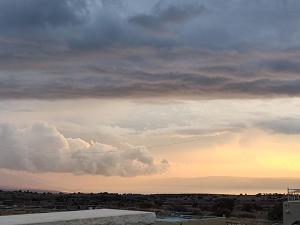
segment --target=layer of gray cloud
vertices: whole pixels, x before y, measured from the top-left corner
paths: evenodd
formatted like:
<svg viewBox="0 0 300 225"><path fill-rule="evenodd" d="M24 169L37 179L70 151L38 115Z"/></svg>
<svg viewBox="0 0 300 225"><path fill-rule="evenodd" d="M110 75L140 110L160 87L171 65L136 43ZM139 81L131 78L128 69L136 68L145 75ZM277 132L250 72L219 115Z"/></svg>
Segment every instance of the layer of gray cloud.
<svg viewBox="0 0 300 225"><path fill-rule="evenodd" d="M108 50L101 54L72 56L68 54L57 59L50 57L33 62L29 60L25 61L13 59L8 62L4 60L0 65L3 69L0 73L0 99L25 99L29 98L40 99L102 98L129 98L152 97L164 97L187 98L191 97L202 98L245 98L295 96L300 96L300 81L297 63L300 62L300 57L292 53L287 53L279 59L274 59L273 52L263 56L247 53L233 53L203 52L193 52L178 50L173 51L174 55L169 56L168 50L162 50L154 53L148 49L144 49L137 53Z"/></svg>
<svg viewBox="0 0 300 225"><path fill-rule="evenodd" d="M286 96L300 96L299 63L300 29L298 25L300 4L297 0L256 0L252 1L244 0L235 1L231 0L173 1L166 0L149 2L143 1L54 0L49 2L45 0L2 0L0 6L0 99L23 98L52 99L77 98L142 97L191 97L220 98Z"/></svg>
<svg viewBox="0 0 300 225"><path fill-rule="evenodd" d="M67 138L54 127L43 123L36 123L29 127L23 128L18 128L11 124L0 124L0 168L33 172L61 172L79 174L88 174L110 176L126 176L124 177L143 175L148 175L162 172L166 170L168 166L168 162L164 159L159 163L155 163L154 159L148 150L143 147L129 146L125 146L123 150L116 147L98 142L87 142L79 138Z"/></svg>
<svg viewBox="0 0 300 225"><path fill-rule="evenodd" d="M256 124L259 127L272 132L276 133L292 135L299 135L300 133L300 119L296 117L297 118L279 118L271 120L262 121Z"/></svg>

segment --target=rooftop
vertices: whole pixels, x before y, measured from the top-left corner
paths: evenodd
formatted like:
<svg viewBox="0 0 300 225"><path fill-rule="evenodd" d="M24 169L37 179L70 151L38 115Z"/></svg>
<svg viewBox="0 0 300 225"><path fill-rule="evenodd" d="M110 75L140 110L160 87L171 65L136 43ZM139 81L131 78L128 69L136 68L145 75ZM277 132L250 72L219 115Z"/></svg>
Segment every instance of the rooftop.
<svg viewBox="0 0 300 225"><path fill-rule="evenodd" d="M64 224L81 225L86 223L84 222L88 222L91 224L120 224L124 225L129 224L150 224L155 222L156 216L154 213L150 212L136 211L121 210L101 209L96 210L90 210L76 211L62 212L48 213L28 214L22 215L4 216L0 216L0 225L25 225L36 224L40 225L44 224L51 225L59 225Z"/></svg>

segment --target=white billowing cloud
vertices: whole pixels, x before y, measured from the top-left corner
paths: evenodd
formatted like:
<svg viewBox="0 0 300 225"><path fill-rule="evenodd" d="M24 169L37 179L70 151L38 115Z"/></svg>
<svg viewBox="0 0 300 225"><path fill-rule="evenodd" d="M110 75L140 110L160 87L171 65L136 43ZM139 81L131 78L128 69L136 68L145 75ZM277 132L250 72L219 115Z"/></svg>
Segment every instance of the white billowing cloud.
<svg viewBox="0 0 300 225"><path fill-rule="evenodd" d="M110 176L129 176L148 175L162 172L168 168L168 162L163 159L160 163L156 163L153 157L147 149L143 147L132 146L128 145L122 149L109 145L98 142L88 142L79 138L67 138L54 127L44 123L36 123L31 126L23 128L19 128L10 124L0 124L0 168L4 168L14 170L23 170L33 172L64 172L78 174L88 174Z"/></svg>

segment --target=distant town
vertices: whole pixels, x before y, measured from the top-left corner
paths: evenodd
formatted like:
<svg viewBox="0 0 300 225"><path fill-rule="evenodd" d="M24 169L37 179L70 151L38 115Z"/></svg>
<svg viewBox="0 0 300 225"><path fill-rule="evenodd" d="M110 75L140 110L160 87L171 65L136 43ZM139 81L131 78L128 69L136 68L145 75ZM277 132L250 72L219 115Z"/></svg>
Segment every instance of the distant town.
<svg viewBox="0 0 300 225"><path fill-rule="evenodd" d="M187 218L191 217L196 218L207 218L215 216L229 218L235 225L235 221L244 220L262 221L266 224L282 221L282 204L288 197L283 194L264 194L248 195L244 194L236 195L210 194L151 194L147 195L137 194L97 193L63 193L41 192L18 190L20 191L6 190L0 190L0 215L8 215L65 211L108 208L115 209L140 210L155 212L158 217L179 215Z"/></svg>

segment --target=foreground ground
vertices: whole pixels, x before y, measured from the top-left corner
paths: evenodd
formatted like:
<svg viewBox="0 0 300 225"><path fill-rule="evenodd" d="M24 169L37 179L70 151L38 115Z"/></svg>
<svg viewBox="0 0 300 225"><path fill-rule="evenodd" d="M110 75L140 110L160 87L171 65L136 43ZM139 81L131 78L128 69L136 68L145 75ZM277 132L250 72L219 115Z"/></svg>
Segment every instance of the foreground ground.
<svg viewBox="0 0 300 225"><path fill-rule="evenodd" d="M252 219L266 221L276 221L280 222L282 219L282 203L287 197L281 194L234 195L208 194L154 194L150 195L130 194L102 193L87 194L81 193L54 193L46 192L46 193L27 191L0 191L0 192L0 215L6 215L30 213L46 212L103 208L110 208L136 210L144 210L156 212L158 216L183 215L188 215L200 218L211 216L225 216L232 219Z"/></svg>

